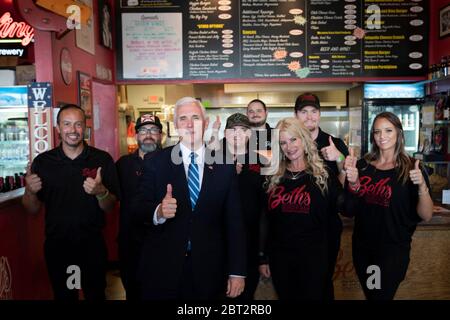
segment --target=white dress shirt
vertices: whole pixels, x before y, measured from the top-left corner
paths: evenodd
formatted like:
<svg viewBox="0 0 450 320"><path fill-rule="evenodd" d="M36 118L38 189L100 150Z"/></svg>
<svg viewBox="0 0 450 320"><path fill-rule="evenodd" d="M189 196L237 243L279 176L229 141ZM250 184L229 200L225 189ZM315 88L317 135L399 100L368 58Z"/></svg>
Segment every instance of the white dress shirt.
<svg viewBox="0 0 450 320"><path fill-rule="evenodd" d="M199 188L201 192L203 174L205 161L204 162L205 154L205 147L203 144L200 148L194 151L197 156L195 159L198 166L199 176ZM189 166L191 162L191 156L192 150L185 146L184 144L180 143L180 152L181 150L183 164L186 177L186 181L188 178L188 172ZM163 218L158 219L157 212L161 204L159 204L156 209L154 213L153 221L154 225L163 224L167 219Z"/></svg>

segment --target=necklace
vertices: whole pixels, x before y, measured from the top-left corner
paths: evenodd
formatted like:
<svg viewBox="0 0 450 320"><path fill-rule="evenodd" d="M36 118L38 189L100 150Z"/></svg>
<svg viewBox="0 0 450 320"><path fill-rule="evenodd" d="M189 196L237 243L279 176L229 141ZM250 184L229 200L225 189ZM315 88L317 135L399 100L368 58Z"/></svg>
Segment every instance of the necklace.
<svg viewBox="0 0 450 320"><path fill-rule="evenodd" d="M291 175L291 177L288 177L292 180L296 180L301 177L304 172L305 171L301 171L294 174L294 172L290 171L289 172Z"/></svg>

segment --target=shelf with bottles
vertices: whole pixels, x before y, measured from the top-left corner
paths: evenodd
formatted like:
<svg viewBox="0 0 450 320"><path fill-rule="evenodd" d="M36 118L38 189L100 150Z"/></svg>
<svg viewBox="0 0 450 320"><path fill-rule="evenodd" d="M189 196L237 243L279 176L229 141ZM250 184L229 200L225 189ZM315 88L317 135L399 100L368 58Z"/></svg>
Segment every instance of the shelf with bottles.
<svg viewBox="0 0 450 320"><path fill-rule="evenodd" d="M1 159L0 157L0 165L13 165L14 167L19 166L26 166L28 162L28 158L22 158L17 160L15 159Z"/></svg>
<svg viewBox="0 0 450 320"><path fill-rule="evenodd" d="M428 83L450 79L450 55L446 56L442 56L440 62L429 66L428 80L426 80L419 83L423 84L428 84Z"/></svg>
<svg viewBox="0 0 450 320"><path fill-rule="evenodd" d="M446 75L448 76L442 76L434 78L433 78L426 80L416 82L416 84L426 85L429 84L436 82L444 81L446 80L450 80L450 75Z"/></svg>
<svg viewBox="0 0 450 320"><path fill-rule="evenodd" d="M0 193L4 193L21 188L25 187L25 173L23 172L17 172L13 174L5 176L0 176Z"/></svg>
<svg viewBox="0 0 450 320"><path fill-rule="evenodd" d="M24 144L28 145L29 144L29 140L0 140L0 145L4 145L17 144Z"/></svg>

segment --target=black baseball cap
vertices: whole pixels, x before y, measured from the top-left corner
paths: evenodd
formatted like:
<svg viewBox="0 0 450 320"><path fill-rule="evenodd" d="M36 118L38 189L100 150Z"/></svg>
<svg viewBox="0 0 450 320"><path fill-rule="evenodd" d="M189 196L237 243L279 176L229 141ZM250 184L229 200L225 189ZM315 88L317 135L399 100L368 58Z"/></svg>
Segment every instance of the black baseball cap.
<svg viewBox="0 0 450 320"><path fill-rule="evenodd" d="M140 117L137 120L135 127L136 133L140 127L150 124L155 125L161 130L162 130L162 125L159 118L158 117L151 114L145 114Z"/></svg>
<svg viewBox="0 0 450 320"><path fill-rule="evenodd" d="M320 103L319 99L315 94L309 93L305 93L298 96L295 102L295 110L296 112L307 106L311 106L317 108L315 109L320 109Z"/></svg>

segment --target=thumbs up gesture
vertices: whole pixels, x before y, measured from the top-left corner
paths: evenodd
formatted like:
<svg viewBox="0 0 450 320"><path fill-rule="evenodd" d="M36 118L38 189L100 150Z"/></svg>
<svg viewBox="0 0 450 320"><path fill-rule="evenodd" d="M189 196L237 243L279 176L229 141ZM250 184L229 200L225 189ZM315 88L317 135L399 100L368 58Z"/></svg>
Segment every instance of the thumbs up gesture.
<svg viewBox="0 0 450 320"><path fill-rule="evenodd" d="M411 180L413 183L414 184L421 186L424 186L425 184L424 178L422 172L419 167L420 160L416 160L415 163L414 169L409 171L409 175Z"/></svg>
<svg viewBox="0 0 450 320"><path fill-rule="evenodd" d="M166 194L158 208L158 212L157 213L159 218L163 218L167 219L174 218L175 216L176 211L177 207L177 201L176 199L172 197L172 186L173 185L169 184L167 186L167 190Z"/></svg>
<svg viewBox="0 0 450 320"><path fill-rule="evenodd" d="M341 154L337 148L336 147L333 141L331 136L329 136L329 146L325 147L320 150L324 159L328 161L337 161Z"/></svg>
<svg viewBox="0 0 450 320"><path fill-rule="evenodd" d="M236 171L238 175L241 173L243 168L243 164L240 163L236 163Z"/></svg>
<svg viewBox="0 0 450 320"><path fill-rule="evenodd" d="M357 184L359 180L358 170L356 166L357 162L357 158L355 157L353 148L349 147L349 156L346 157L344 164L344 169L346 173L346 177L350 184L353 185Z"/></svg>
<svg viewBox="0 0 450 320"><path fill-rule="evenodd" d="M83 187L86 193L90 195L101 195L105 194L107 190L105 186L103 185L101 175L101 167L98 167L95 179L88 177L84 182Z"/></svg>
<svg viewBox="0 0 450 320"><path fill-rule="evenodd" d="M37 174L32 173L30 164L28 164L26 169L25 182L25 191L30 193L35 194L42 189L42 182L40 178Z"/></svg>
<svg viewBox="0 0 450 320"><path fill-rule="evenodd" d="M219 115L218 116L217 114L216 119L212 126L213 130L217 131L219 130L221 125L221 121Z"/></svg>

